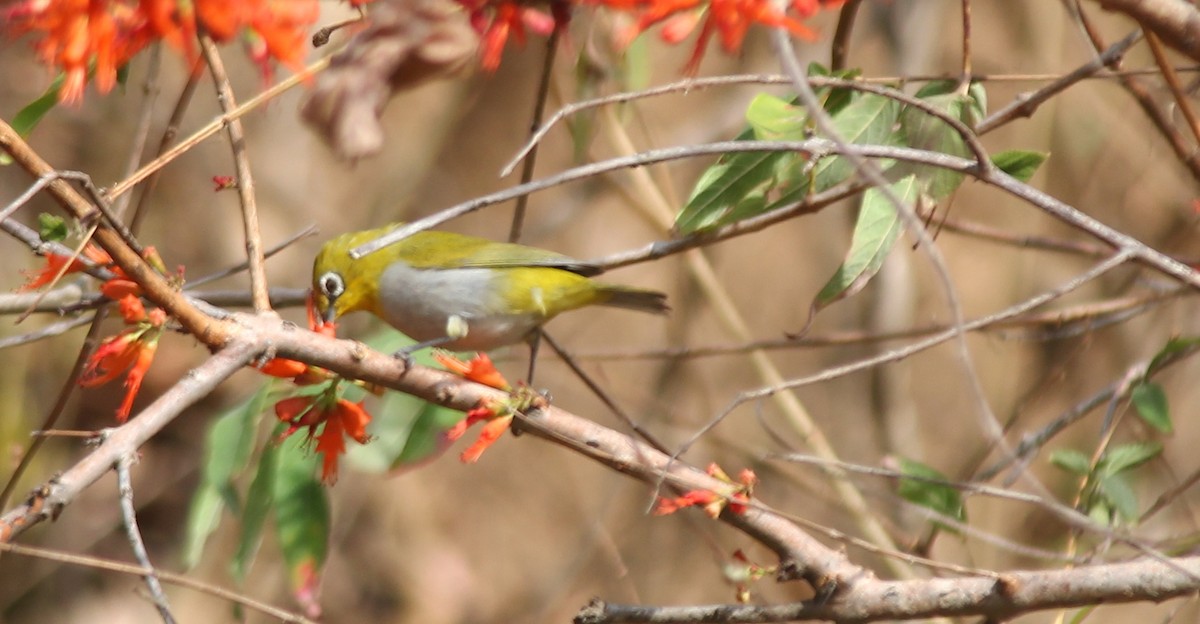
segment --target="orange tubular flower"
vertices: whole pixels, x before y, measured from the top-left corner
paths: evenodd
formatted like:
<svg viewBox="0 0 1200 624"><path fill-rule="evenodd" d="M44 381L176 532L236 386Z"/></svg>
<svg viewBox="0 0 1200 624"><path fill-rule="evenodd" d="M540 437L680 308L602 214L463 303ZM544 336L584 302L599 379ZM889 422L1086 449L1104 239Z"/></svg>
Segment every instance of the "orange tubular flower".
<svg viewBox="0 0 1200 624"><path fill-rule="evenodd" d="M79 382L83 387L96 387L125 374L125 396L116 413L117 422L125 422L131 413L133 402L152 362L167 318L165 312L157 308L147 313L139 300L131 295L122 299L120 306L122 315L131 326L122 332L103 341L89 360Z"/></svg>
<svg viewBox="0 0 1200 624"><path fill-rule="evenodd" d="M435 351L433 355L434 359L449 371L475 382L495 388L507 391L512 387L507 381L495 368L489 356L483 353L479 353L468 362L464 362L446 351Z"/></svg>
<svg viewBox="0 0 1200 624"><path fill-rule="evenodd" d="M339 457L346 452L345 437L350 437L360 444L366 444L371 440L366 428L372 417L363 407L362 403L354 403L342 398L332 399L332 394L326 393L321 395L286 398L276 403L275 411L278 418L290 426L280 438L285 438L304 426L308 428L307 436L315 451L322 456L322 481L330 485L336 482Z"/></svg>
<svg viewBox="0 0 1200 624"><path fill-rule="evenodd" d="M727 506L731 513L742 514L747 511L754 486L758 481L754 472L748 469L741 470L737 482L730 478L715 462L708 466L706 471L709 475L731 486L727 492L721 493L710 490L691 490L678 497L660 499L654 511L655 515L668 515L686 507L701 506L707 515L716 519Z"/></svg>
<svg viewBox="0 0 1200 624"><path fill-rule="evenodd" d="M83 271L90 267L87 263L75 257L50 252L45 255L45 266L36 271L25 271L27 282L18 289L19 292L35 290L49 284L62 273L64 275ZM94 265L103 266L111 265L112 261L108 254L98 247L89 243L82 250L81 255Z"/></svg>
<svg viewBox="0 0 1200 624"><path fill-rule="evenodd" d="M510 428L514 416L510 413L501 416L498 412L502 410L508 412L503 405L482 405L467 412L466 417L445 433L446 440L453 443L464 435L469 427L478 422L487 422L477 439L465 450L460 454L460 460L464 463L474 463L478 461L484 452Z"/></svg>

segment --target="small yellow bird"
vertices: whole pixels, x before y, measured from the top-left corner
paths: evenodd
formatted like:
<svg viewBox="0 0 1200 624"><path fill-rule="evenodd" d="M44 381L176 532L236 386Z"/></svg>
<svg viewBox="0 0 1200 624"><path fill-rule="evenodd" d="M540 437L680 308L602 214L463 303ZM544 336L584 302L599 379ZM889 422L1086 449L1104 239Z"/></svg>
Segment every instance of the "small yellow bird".
<svg viewBox="0 0 1200 624"><path fill-rule="evenodd" d="M590 305L605 305L661 314L668 312L665 293L599 282L589 278L601 272L599 267L543 249L441 231L422 231L360 259L353 259L348 252L402 225L397 223L382 228L344 234L327 242L313 261L313 288L316 310L328 321L353 311L368 311L419 343L403 351L401 355L426 346L440 346L453 350L485 351L524 341L529 343L535 355L540 327L559 313Z"/></svg>

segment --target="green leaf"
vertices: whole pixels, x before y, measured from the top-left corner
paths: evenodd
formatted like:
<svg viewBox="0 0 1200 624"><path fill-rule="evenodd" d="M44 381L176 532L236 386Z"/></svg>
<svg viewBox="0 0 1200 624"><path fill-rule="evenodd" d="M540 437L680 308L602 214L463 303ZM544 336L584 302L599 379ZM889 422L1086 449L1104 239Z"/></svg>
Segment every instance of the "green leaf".
<svg viewBox="0 0 1200 624"><path fill-rule="evenodd" d="M1048 157L1048 153L1023 150L1006 150L993 155L991 160L995 166L1010 176L1022 182L1028 182Z"/></svg>
<svg viewBox="0 0 1200 624"><path fill-rule="evenodd" d="M13 118L10 125L21 137L28 137L32 131L40 121L58 103L58 92L65 78L63 72L59 74L43 94L20 110ZM6 153L0 153L0 165L8 165L13 161Z"/></svg>
<svg viewBox="0 0 1200 624"><path fill-rule="evenodd" d="M864 144L887 145L896 143L896 125L901 109L895 100L873 94L856 94L851 100L830 116L835 130L848 144ZM789 189L762 210L769 211L800 200L810 193L824 191L844 181L852 175L854 168L849 159L839 155L832 155L822 158L809 168L807 161L800 161L781 174L782 180L781 185ZM804 167L796 166L803 163Z"/></svg>
<svg viewBox="0 0 1200 624"><path fill-rule="evenodd" d="M231 574L238 584L242 584L256 555L260 545L266 520L274 506L275 483L279 457L279 445L273 441L286 430L284 424L276 426L271 438L264 448L259 458L258 469L247 493L245 508L241 516L241 528L237 549L231 562Z"/></svg>
<svg viewBox="0 0 1200 624"><path fill-rule="evenodd" d="M889 144L895 135L895 127L900 111L899 103L893 99L873 94L857 94L851 102L832 116L833 126L838 135L849 144ZM814 169L815 180L813 190L819 192L827 189L847 179L854 170L852 163L843 156L823 158Z"/></svg>
<svg viewBox="0 0 1200 624"><path fill-rule="evenodd" d="M51 242L62 242L67 238L70 232L69 227L65 219L56 215L45 213L38 214L39 236L42 241Z"/></svg>
<svg viewBox="0 0 1200 624"><path fill-rule="evenodd" d="M185 530L183 550L183 565L189 569L198 564L208 538L219 525L222 511L226 506L239 513L240 503L233 481L246 467L256 439L256 423L271 395L271 385L266 383L261 390L248 400L232 408L215 420L206 437L201 480L191 502Z"/></svg>
<svg viewBox="0 0 1200 624"><path fill-rule="evenodd" d="M1114 447L1104 454L1099 466L1104 475L1116 475L1130 470L1152 459L1160 454L1163 448L1160 442L1143 442L1126 444Z"/></svg>
<svg viewBox="0 0 1200 624"><path fill-rule="evenodd" d="M842 264L817 295L811 306L810 317L826 306L860 291L878 271L892 247L901 230L900 218L895 208L880 189L872 188L864 193L862 204L852 237L850 249ZM900 200L911 204L916 199L918 190L915 178L911 175L892 184L890 188Z"/></svg>
<svg viewBox="0 0 1200 624"><path fill-rule="evenodd" d="M727 222L727 216L743 199L752 194L763 192L764 187L772 186L781 163L797 159L798 155L778 152L766 152L730 154L722 158L705 172L697 182L690 197L676 219L675 227L680 233L687 234L713 228ZM753 130L747 130L737 137L738 141L753 139Z"/></svg>
<svg viewBox="0 0 1200 624"><path fill-rule="evenodd" d="M910 502L933 510L943 515L964 522L966 521L966 512L960 492L953 487L928 481L927 479L950 481L947 477L938 471L922 463L904 458L900 458L901 473L920 479L900 479L898 487L899 495Z"/></svg>
<svg viewBox="0 0 1200 624"><path fill-rule="evenodd" d="M184 543L182 549L182 562L185 570L192 570L199 562L208 538L220 523L220 516L224 506L221 494L210 484L201 482L192 496L185 525Z"/></svg>
<svg viewBox="0 0 1200 624"><path fill-rule="evenodd" d="M1161 433L1170 434L1174 429L1170 418L1167 397L1161 386L1155 383L1143 381L1133 388L1131 395L1131 399L1140 417L1148 424Z"/></svg>
<svg viewBox="0 0 1200 624"><path fill-rule="evenodd" d="M280 444L276 477L274 481L274 514L276 534L289 572L290 583L294 593L300 601L307 604L314 600L311 594L327 556L330 520L330 512L326 489L315 477L316 456L305 450L302 436L293 436Z"/></svg>
<svg viewBox="0 0 1200 624"><path fill-rule="evenodd" d="M1091 502L1086 508L1087 514L1092 521L1102 526L1110 526L1113 522L1113 511L1106 498L1100 497Z"/></svg>
<svg viewBox="0 0 1200 624"><path fill-rule="evenodd" d="M1097 491L1122 520L1131 523L1138 519L1138 503L1136 495L1126 478L1122 475L1109 475L1100 479L1097 485Z"/></svg>
<svg viewBox="0 0 1200 624"><path fill-rule="evenodd" d="M807 115L803 108L777 97L767 94L758 94L747 107L746 119L756 138L760 140L797 140L804 137L807 124Z"/></svg>
<svg viewBox="0 0 1200 624"><path fill-rule="evenodd" d="M1190 351L1200 347L1200 337L1178 337L1170 340L1153 358L1147 368L1146 374L1150 375L1160 370L1165 363L1179 355Z"/></svg>
<svg viewBox="0 0 1200 624"><path fill-rule="evenodd" d="M1062 449L1051 452L1050 459L1052 464L1068 472L1081 476L1086 476L1090 474L1091 470L1091 465L1090 458L1077 450L1071 449Z"/></svg>
<svg viewBox="0 0 1200 624"><path fill-rule="evenodd" d="M971 153L961 135L953 128L942 120L914 107L906 107L900 117L900 123L904 136L903 143L912 148L933 151L960 157L970 157ZM964 94L957 91L957 83L951 81L935 81L918 91L917 97L945 112L948 116L960 120L970 127L983 117L986 111L986 94L980 83L973 83ZM923 191L937 201L949 196L962 183L962 174L933 166L904 163L899 166L900 173L917 173L922 183Z"/></svg>
<svg viewBox="0 0 1200 624"><path fill-rule="evenodd" d="M369 430L373 438L368 445L351 445L346 455L347 461L357 469L377 473L412 467L434 460L450 446L444 434L465 416L461 412L438 406L404 393L392 392L384 395L377 409L372 409L373 417ZM412 342L393 331L388 330L367 339L367 344L382 352L393 352ZM436 366L430 352L423 351L413 355L416 362L429 366Z"/></svg>

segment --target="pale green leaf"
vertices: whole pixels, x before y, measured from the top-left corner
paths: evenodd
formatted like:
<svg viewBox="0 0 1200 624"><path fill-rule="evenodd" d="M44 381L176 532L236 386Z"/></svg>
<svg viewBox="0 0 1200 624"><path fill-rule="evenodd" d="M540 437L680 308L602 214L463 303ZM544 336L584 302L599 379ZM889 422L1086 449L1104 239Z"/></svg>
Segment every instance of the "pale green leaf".
<svg viewBox="0 0 1200 624"><path fill-rule="evenodd" d="M1051 453L1050 458L1050 462L1061 469L1079 476L1087 476L1091 471L1091 465L1090 458L1077 450L1071 449L1061 449Z"/></svg>
<svg viewBox="0 0 1200 624"><path fill-rule="evenodd" d="M901 473L918 479L905 478L899 479L898 492L901 497L913 503L933 510L945 516L966 522L966 512L961 493L953 487L939 483L934 483L928 480L950 481L947 477L935 469L922 463L904 458L900 458ZM947 528L953 530L952 526Z"/></svg>
<svg viewBox="0 0 1200 624"><path fill-rule="evenodd" d="M1135 468L1159 455L1162 451L1162 444L1155 441L1125 444L1114 447L1105 453L1100 464L1103 473L1107 475L1117 475Z"/></svg>
<svg viewBox="0 0 1200 624"><path fill-rule="evenodd" d="M1006 150L993 155L991 160L995 166L1010 176L1023 182L1028 182L1048 157L1048 153L1025 150Z"/></svg>
<svg viewBox="0 0 1200 624"><path fill-rule="evenodd" d="M850 249L841 265L817 295L812 303L810 315L837 301L860 291L879 270L903 227L896 209L882 191L873 187L864 193L862 204L852 237ZM900 200L910 204L916 200L918 191L915 178L910 175L892 184L890 188Z"/></svg>
<svg viewBox="0 0 1200 624"><path fill-rule="evenodd" d="M193 496L185 528L182 562L189 569L198 564L208 538L219 524L222 510L228 506L235 514L240 513L240 502L233 481L245 468L254 447L258 419L271 395L270 384L265 384L260 391L243 403L232 408L214 421L206 437L201 480Z"/></svg>
<svg viewBox="0 0 1200 624"><path fill-rule="evenodd" d="M1168 399L1166 394L1160 385L1150 382L1143 382L1132 388L1131 399L1140 417L1148 424L1161 433L1168 434L1174 430L1169 413Z"/></svg>

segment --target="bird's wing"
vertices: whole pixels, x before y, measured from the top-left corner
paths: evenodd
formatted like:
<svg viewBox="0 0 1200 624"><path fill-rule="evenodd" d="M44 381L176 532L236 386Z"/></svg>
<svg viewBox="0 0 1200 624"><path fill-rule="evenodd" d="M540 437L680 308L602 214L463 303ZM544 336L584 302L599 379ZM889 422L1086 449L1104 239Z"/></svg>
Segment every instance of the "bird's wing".
<svg viewBox="0 0 1200 624"><path fill-rule="evenodd" d="M601 272L597 266L555 252L517 244L496 242L487 239L447 232L420 232L399 244L410 245L410 253L404 254L414 268L506 268L539 267L555 268L586 276L592 276ZM421 247L435 247L437 253L423 253ZM415 258L438 258L437 262L431 261L411 260Z"/></svg>

